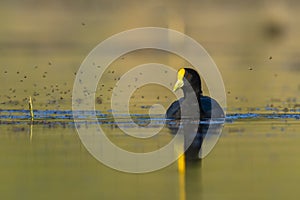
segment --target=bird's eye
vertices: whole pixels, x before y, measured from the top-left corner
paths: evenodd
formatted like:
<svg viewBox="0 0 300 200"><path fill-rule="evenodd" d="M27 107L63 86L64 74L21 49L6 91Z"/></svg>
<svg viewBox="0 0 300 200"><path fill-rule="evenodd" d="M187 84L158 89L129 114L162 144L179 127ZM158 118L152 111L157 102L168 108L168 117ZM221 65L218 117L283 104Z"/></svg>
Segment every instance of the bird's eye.
<svg viewBox="0 0 300 200"><path fill-rule="evenodd" d="M188 80L191 80L191 74L187 74L186 77Z"/></svg>

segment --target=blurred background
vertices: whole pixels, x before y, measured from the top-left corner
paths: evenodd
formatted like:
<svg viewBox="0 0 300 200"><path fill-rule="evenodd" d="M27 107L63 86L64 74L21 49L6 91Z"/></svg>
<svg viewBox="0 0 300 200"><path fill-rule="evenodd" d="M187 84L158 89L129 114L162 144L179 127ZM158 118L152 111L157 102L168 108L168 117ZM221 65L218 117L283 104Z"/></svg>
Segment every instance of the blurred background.
<svg viewBox="0 0 300 200"><path fill-rule="evenodd" d="M37 1L33 0L19 1L1 1L0 56L0 103L1 109L20 109L27 108L27 96L33 96L34 109L71 109L71 97L73 82L77 71L82 61L95 46L112 35L129 29L148 26L171 28L182 32L193 38L205 48L216 63L223 77L227 94L228 112L261 111L292 111L299 109L300 82L298 78L300 71L300 42L298 38L300 31L299 25L300 21L299 11L300 3L295 0L269 0L239 1L235 0L223 1L219 0L207 1L138 1L110 1L106 0L70 1ZM104 111L109 110L109 102L111 94L111 89L122 74L136 65L148 62L159 62L167 64L178 70L185 62L165 52L145 50L130 53L117 60L111 65L103 79L99 83L96 103L99 110ZM144 104L161 102L167 106L176 98L171 93L157 98L161 93L150 95L153 89L145 87L135 94L132 101L146 99Z"/></svg>
<svg viewBox="0 0 300 200"><path fill-rule="evenodd" d="M63 0L42 1L38 0L0 0L0 109L1 115L0 126L0 199L184 199L299 199L300 159L299 115L292 116L300 112L300 38L300 1L294 0L162 0L135 1L131 0ZM1 110L10 109L28 109L28 97L32 96L34 109L45 110L70 110L72 103L72 90L77 71L84 59L95 46L112 35L130 29L147 26L170 28L184 33L193 38L205 48L217 65L222 75L226 89L228 113L245 113L252 112L293 114L275 118L249 118L226 124L217 145L201 164L187 165L185 173L180 173L176 163L156 172L141 175L118 172L105 166L93 158L81 142L71 121L50 120L42 121L33 125L24 120L11 120L9 112ZM95 101L97 110L109 113L112 89L122 74L137 65L150 62L167 64L177 69L188 64L185 60L167 52L148 49L128 53L117 59L111 64L98 84ZM148 113L149 105L159 103L166 107L176 99L170 91L156 85L148 85L138 89L132 96L130 103L132 113ZM165 127L150 145L133 141L113 124L104 125L107 134L125 146L143 150L153 146L159 148L173 137ZM203 92L208 95L206 87Z"/></svg>

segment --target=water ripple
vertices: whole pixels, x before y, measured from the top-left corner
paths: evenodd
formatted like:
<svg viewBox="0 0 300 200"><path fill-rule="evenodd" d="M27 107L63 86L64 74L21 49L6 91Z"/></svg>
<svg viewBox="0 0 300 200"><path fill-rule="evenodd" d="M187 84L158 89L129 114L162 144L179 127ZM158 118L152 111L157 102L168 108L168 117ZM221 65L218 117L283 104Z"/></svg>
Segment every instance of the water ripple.
<svg viewBox="0 0 300 200"><path fill-rule="evenodd" d="M123 119L123 123L126 123L126 118L131 117L135 123L145 124L149 123L150 119L157 124L164 123L164 114L158 114L149 116L144 114L130 114L130 116L123 114L118 114L114 116L111 114L105 114L99 111L83 111L61 110L34 110L34 117L35 121L39 121L40 123L44 123L47 121L73 121L73 113L78 120L83 120L92 119L88 116L96 116L97 122L110 124L114 124L114 118ZM238 120L265 120L274 119L272 120L281 119L293 119L300 120L300 113L243 113L230 113L226 115L225 122L228 123L232 123ZM2 124L6 122L11 122L26 121L30 120L30 114L28 110L18 110L14 109L8 110L0 110L0 121ZM215 119L211 120L200 121L202 123L224 123L224 119ZM172 120L168 119L167 118L166 123L172 123Z"/></svg>

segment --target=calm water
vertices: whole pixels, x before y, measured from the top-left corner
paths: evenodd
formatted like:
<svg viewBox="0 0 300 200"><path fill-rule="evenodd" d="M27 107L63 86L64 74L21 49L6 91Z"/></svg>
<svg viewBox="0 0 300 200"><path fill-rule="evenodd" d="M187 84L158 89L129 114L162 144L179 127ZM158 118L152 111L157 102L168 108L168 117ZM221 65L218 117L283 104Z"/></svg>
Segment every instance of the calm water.
<svg viewBox="0 0 300 200"><path fill-rule="evenodd" d="M89 154L81 143L72 123L55 122L34 125L30 134L30 126L25 123L1 125L0 145L1 163L0 171L1 177L1 191L0 195L2 199L116 199L242 199L297 199L300 194L298 187L300 179L300 160L299 156L300 150L300 127L299 120L292 118L288 119L266 119L254 120L240 119L231 123L226 123L219 141L211 153L201 162L187 162L185 173L179 172L177 162L161 170L145 174L129 174L116 171L105 166L96 160ZM141 148L139 144L133 142L118 129L107 124L102 125L108 135L119 135L122 139L122 143L126 143L133 148ZM170 136L169 130L165 127L159 136L161 140Z"/></svg>
<svg viewBox="0 0 300 200"><path fill-rule="evenodd" d="M0 161L0 199L142 199L176 199L180 200L199 199L209 200L214 199L298 199L300 195L299 187L300 179L300 125L299 121L300 105L300 59L300 42L299 38L300 8L299 2L295 0L279 1L268 0L262 1L192 1L186 2L165 0L161 1L97 1L93 0L79 2L63 1L39 1L29 0L25 2L13 1L0 1L0 8ZM175 29L189 35L204 46L218 66L223 78L227 96L227 106L226 110L229 114L219 141L213 150L201 163L186 163L185 172L179 171L177 162L161 170L146 174L127 174L106 167L90 155L81 142L74 127L71 112L73 83L80 64L92 49L100 42L114 34L130 29L145 26L155 26ZM99 115L110 113L112 89L120 77L135 66L151 62L166 64L177 69L190 63L178 56L162 51L147 49L129 53L115 60L105 72L98 84L95 102ZM175 100L175 96L164 88L152 84L134 91L130 100L130 113L147 114L152 104L160 104L166 108ZM109 137L123 147L135 151L139 151L144 148L119 130L111 120L105 120L102 125ZM167 128L163 128L159 136L149 143L144 143L146 149L162 146L172 138ZM32 96L36 120L32 126L28 125L28 96ZM204 82L204 94L209 94Z"/></svg>

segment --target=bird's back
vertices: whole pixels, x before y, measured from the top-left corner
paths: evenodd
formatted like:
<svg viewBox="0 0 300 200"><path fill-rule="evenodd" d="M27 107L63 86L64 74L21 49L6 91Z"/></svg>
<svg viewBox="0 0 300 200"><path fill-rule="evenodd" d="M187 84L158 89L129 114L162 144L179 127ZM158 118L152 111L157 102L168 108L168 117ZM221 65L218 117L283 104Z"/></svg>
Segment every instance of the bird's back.
<svg viewBox="0 0 300 200"><path fill-rule="evenodd" d="M210 97L206 96L201 96L200 99L201 104L200 108L201 114L200 118L205 120L205 119L224 118L224 112L223 110L217 101ZM168 109L166 113L166 118L169 119L180 119L181 113L180 106L184 100L184 98L180 98L180 99L172 103Z"/></svg>

